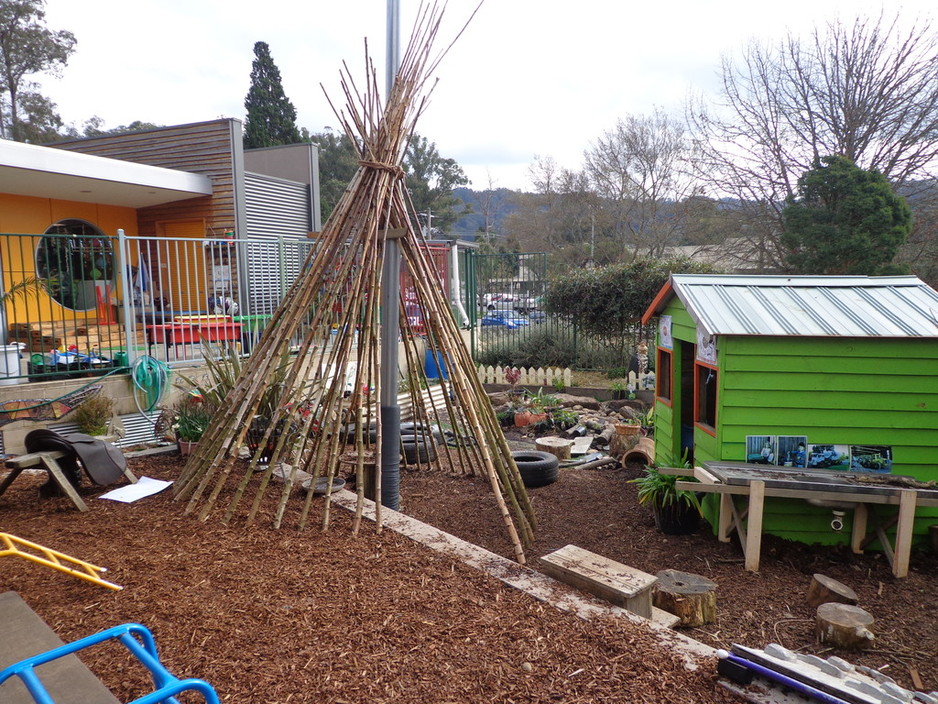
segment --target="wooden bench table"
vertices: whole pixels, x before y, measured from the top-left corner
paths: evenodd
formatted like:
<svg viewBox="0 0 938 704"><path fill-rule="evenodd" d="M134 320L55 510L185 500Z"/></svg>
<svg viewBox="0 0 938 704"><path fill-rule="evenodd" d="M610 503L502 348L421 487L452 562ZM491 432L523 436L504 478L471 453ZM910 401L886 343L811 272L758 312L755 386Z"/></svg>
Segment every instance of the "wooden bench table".
<svg viewBox="0 0 938 704"><path fill-rule="evenodd" d="M77 492L74 486L67 479L58 461L67 456L64 451L54 450L25 454L6 460L6 466L11 470L0 484L0 494L1 496L24 469L36 467L46 469L51 477L65 494L81 512L88 511L88 507ZM136 483L138 478L126 467L123 473L130 483Z"/></svg>
<svg viewBox="0 0 938 704"><path fill-rule="evenodd" d="M850 544L854 553L861 553L864 547L875 538L879 538L894 575L899 578L908 576L916 506L938 507L938 490L905 488L886 484L871 485L846 483L850 476L831 472L821 475L822 481L806 481L804 477L812 472L805 470L722 461L704 463L704 467L684 468L658 468L661 473L682 476L694 475L698 482L677 481L676 488L697 492L720 494L720 505L717 529L719 541L728 542L734 529L739 537L745 560L745 570L759 571L764 504L767 497L805 500L820 506L825 502L855 504ZM867 522L874 506L897 506L898 512L874 525L874 537L867 537ZM751 470L751 475L731 482L721 480L720 473L737 474ZM884 529L896 524L894 545L890 544ZM745 502L745 506L737 507L734 496L740 496ZM772 474L763 476L758 473L766 471Z"/></svg>

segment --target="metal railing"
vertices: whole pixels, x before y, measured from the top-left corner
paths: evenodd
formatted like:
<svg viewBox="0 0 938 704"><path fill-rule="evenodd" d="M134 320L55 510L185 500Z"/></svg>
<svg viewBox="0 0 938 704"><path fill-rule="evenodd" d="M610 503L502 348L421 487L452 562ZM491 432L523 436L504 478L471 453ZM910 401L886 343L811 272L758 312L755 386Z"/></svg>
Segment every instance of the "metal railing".
<svg viewBox="0 0 938 704"><path fill-rule="evenodd" d="M6 336L0 353L0 385L75 377L98 376L132 366L135 360L146 354L172 366L201 360L203 340L236 346L244 354L249 354L288 289L301 271L314 245L312 241L275 238L243 240L124 236L121 231L116 237L66 234L3 234L3 291L8 292L33 278L37 286L5 296L3 331Z"/></svg>

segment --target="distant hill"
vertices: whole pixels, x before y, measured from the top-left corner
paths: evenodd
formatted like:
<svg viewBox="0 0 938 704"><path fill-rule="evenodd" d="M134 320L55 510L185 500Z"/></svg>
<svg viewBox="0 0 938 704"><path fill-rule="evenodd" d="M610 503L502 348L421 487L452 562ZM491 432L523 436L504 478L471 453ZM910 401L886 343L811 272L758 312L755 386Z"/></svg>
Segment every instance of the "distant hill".
<svg viewBox="0 0 938 704"><path fill-rule="evenodd" d="M467 204L472 211L455 222L450 234L457 235L462 239L473 240L475 236L484 230L485 220L483 197L488 197L489 208L491 212L492 227L495 232L503 232L502 224L505 218L517 210L514 199L518 192L502 188L491 192L483 191L476 191L463 187L454 190L454 196Z"/></svg>

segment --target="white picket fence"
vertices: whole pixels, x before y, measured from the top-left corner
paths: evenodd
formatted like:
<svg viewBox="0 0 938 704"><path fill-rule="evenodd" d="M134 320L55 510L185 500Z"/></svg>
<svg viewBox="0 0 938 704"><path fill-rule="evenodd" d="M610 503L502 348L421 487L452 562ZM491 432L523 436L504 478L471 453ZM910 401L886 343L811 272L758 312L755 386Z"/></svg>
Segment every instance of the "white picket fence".
<svg viewBox="0 0 938 704"><path fill-rule="evenodd" d="M568 368L548 368L520 368L521 376L516 383L520 385L531 385L550 386L555 385L559 380L565 388L572 385L572 371ZM504 367L480 366L478 368L479 379L484 384L506 384L511 383L506 379Z"/></svg>
<svg viewBox="0 0 938 704"><path fill-rule="evenodd" d="M554 386L559 380L564 387L570 387L572 383L572 371L568 368L520 368L521 376L516 383L520 385L545 386ZM479 380L484 384L509 384L505 374L506 367L478 366ZM630 386L634 390L655 390L655 376L654 372L638 375L634 372L629 372L626 387Z"/></svg>

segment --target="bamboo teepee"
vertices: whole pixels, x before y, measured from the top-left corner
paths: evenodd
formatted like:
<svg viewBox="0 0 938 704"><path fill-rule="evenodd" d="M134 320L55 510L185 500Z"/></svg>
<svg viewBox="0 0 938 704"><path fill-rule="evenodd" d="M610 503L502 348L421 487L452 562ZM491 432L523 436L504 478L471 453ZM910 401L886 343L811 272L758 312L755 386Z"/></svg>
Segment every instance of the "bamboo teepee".
<svg viewBox="0 0 938 704"><path fill-rule="evenodd" d="M174 487L176 500L188 502L186 510L206 520L227 501L223 521L245 513L248 524L267 511L276 527L294 518L301 529L307 524L317 477L326 477L329 488L343 461L354 456L358 497L355 526L358 531L363 510L366 464L381 466L380 371L382 263L389 238L396 238L414 284L407 304L420 307L423 328L419 340L399 302L406 371L402 386L410 390L415 420L444 426L451 440L439 451L450 467L486 472L519 561L524 562L523 546L532 538L533 513L510 449L489 403L429 260L423 237L412 228L401 163L406 144L427 101L424 90L442 55L431 60L430 53L443 14L436 5L422 7L387 103L382 107L375 72L366 52L367 79L364 91L359 94L345 64L340 75L347 111L335 111L348 138L359 147L359 169L325 226L317 244L270 321L228 397L228 413L217 413ZM259 448L246 471L236 458L270 388L279 390L276 417L268 419L260 449L273 440L275 448L264 472L258 471ZM439 392L431 396L420 391L427 386L418 342L447 367ZM307 491L294 492L300 470L313 476ZM281 486L270 482L276 467L290 467ZM322 510L322 528L328 527L331 498L328 492ZM268 488L280 490L279 498L264 501ZM354 368L354 382L346 389L346 372ZM376 526L382 526L378 501Z"/></svg>

